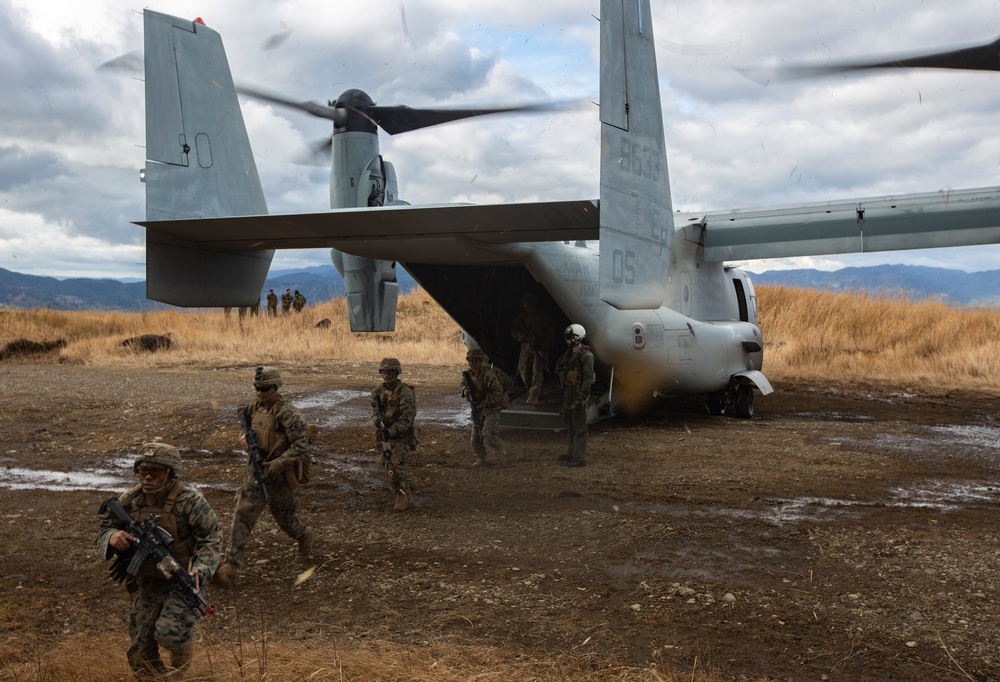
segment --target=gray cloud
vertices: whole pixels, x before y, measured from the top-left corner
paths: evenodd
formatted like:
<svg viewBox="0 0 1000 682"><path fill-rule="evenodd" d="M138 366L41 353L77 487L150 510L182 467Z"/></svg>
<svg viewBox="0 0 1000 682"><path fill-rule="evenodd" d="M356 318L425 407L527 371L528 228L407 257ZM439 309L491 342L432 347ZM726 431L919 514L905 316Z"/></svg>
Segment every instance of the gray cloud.
<svg viewBox="0 0 1000 682"><path fill-rule="evenodd" d="M994 2L971 0L959 9L897 0L816 5L786 0L766 7L729 0L710 5L653 0L655 32L661 48L658 62L675 208L693 210L801 202L995 184L1000 157L995 144L995 112L1000 106L1000 75L908 72L761 86L742 77L733 67L810 61L971 43L1000 33ZM223 34L236 80L301 99L324 101L357 86L381 103L417 106L512 103L555 97L597 97L597 0L499 1L412 0L346 9L325 3L269 3L249 12L237 2L219 0L204 21ZM56 262L62 275L76 265L134 275L144 232L130 223L144 218L143 189L136 176L143 162L143 86L132 76L96 72L98 64L142 46L140 6L119 6L104 0L88 4L86 17L101 18L95 27L67 25L56 41L7 0L0 0L0 59L4 97L0 105L0 201L4 230L45 240L36 250L19 243L17 259L0 236L0 266L48 275ZM598 127L595 107L583 111L465 122L381 140L383 155L397 166L403 197L412 202L562 199L597 196ZM270 209L278 213L327 208L329 171L291 163L309 142L330 133L328 122L248 101L243 108ZM965 267L1000 268L988 249L941 251L941 262L959 262L956 253L966 253ZM320 250L279 255L278 264L328 257ZM36 7L58 13L57 1ZM916 252L899 258L930 258Z"/></svg>

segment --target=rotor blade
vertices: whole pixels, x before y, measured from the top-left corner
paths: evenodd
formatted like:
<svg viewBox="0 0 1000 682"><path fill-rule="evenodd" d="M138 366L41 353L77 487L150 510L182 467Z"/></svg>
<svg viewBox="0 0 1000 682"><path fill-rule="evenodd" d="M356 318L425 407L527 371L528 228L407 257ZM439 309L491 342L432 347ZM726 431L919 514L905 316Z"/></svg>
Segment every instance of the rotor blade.
<svg viewBox="0 0 1000 682"><path fill-rule="evenodd" d="M267 102L303 111L317 117L328 119L336 123L343 123L346 117L346 111L310 101L299 102L244 86L237 86L237 91L243 95Z"/></svg>
<svg viewBox="0 0 1000 682"><path fill-rule="evenodd" d="M307 149L293 158L293 162L299 165L318 166L329 166L331 162L332 150L332 137L327 137L315 141L307 145Z"/></svg>
<svg viewBox="0 0 1000 682"><path fill-rule="evenodd" d="M927 54L872 61L832 63L811 66L803 65L776 67L751 67L737 70L749 79L762 84L775 80L789 80L807 78L863 70L897 68L927 68L990 71L1000 71L1000 38L988 44Z"/></svg>
<svg viewBox="0 0 1000 682"><path fill-rule="evenodd" d="M388 134L393 135L432 126L479 116L504 113L553 111L566 108L574 103L556 103L548 104L526 105L498 108L454 109L415 109L404 105L388 106L373 106L370 111L371 118Z"/></svg>
<svg viewBox="0 0 1000 682"><path fill-rule="evenodd" d="M99 71L119 71L135 75L142 75L144 71L144 58L142 49L137 49L109 60L101 64L98 68Z"/></svg>

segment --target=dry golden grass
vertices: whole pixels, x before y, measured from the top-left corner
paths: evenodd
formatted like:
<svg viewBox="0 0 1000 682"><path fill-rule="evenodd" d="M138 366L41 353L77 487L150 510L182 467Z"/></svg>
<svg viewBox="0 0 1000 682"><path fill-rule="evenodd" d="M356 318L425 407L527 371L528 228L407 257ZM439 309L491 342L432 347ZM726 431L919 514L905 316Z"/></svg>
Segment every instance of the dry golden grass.
<svg viewBox="0 0 1000 682"><path fill-rule="evenodd" d="M884 298L858 293L837 293L787 287L761 287L759 293L760 325L765 341L765 374L777 380L829 380L853 382L874 382L913 387L918 386L937 389L969 389L994 388L1000 378L1000 311L950 306L942 302Z"/></svg>
<svg viewBox="0 0 1000 682"><path fill-rule="evenodd" d="M280 318L227 316L218 310L187 312L172 310L139 313L33 310L0 310L0 347L21 338L39 342L63 339L68 343L57 356L63 361L106 366L239 365L337 360L374 362L387 355L397 356L404 363L459 365L465 359L459 328L421 289L400 297L395 334L352 334L349 329L344 298L305 308L302 313ZM760 287L758 292L765 346L765 374L777 381L813 381L876 382L899 386L973 390L995 386L1000 380L1000 311L949 306L941 302L883 298L857 293L836 293L786 287ZM175 345L168 353L137 353L121 347L121 340L141 333L170 334ZM330 329L317 329L314 324L323 319L331 319Z"/></svg>
<svg viewBox="0 0 1000 682"><path fill-rule="evenodd" d="M404 364L451 364L464 362L465 349L461 342L460 329L422 289L400 297L397 313L396 330L393 334L354 334L350 332L345 299L340 298L305 308L304 312L276 318L227 315L217 309L187 312L176 310L151 311L139 313L85 311L0 310L0 348L17 339L37 341L66 340L67 346L60 351L60 360L103 366L143 366L265 364L294 361L337 360L377 361L387 355L395 355ZM173 342L170 351L150 354L122 348L123 339L142 334L169 334ZM317 329L315 323L328 318L332 323L328 329Z"/></svg>

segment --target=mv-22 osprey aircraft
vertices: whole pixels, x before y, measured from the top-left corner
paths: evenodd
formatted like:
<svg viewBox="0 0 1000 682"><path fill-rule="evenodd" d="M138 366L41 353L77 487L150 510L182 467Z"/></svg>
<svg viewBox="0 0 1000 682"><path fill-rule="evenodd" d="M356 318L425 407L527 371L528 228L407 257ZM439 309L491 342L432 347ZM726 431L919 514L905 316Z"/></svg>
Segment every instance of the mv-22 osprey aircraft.
<svg viewBox="0 0 1000 682"><path fill-rule="evenodd" d="M179 306L247 306L258 300L275 248L329 247L344 280L353 331L393 331L398 287L395 267L403 266L499 366L513 375L518 352L510 326L525 295L533 296L558 331L570 323L584 324L599 367L590 407L591 419L611 414L624 396L705 394L709 412L753 416L755 392L773 392L761 369L764 349L753 286L744 272L724 261L1000 242L1000 187L689 214L672 209L649 0L602 0L600 22L600 199L515 204L410 206L398 198L394 167L379 154L378 127L392 134L500 110L440 110L376 106L363 91L349 90L327 106L244 92L333 121L330 211L269 216L221 37L206 25L145 10L146 187L147 296ZM507 424L549 426L560 408L559 391L551 380L537 407L513 400ZM562 339L555 339L551 355L562 351Z"/></svg>

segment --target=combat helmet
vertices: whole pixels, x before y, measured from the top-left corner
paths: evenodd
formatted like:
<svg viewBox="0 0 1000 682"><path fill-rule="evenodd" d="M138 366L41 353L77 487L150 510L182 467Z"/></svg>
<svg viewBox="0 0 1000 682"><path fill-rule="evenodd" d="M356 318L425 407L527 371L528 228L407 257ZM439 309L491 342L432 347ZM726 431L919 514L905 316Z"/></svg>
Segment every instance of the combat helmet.
<svg viewBox="0 0 1000 682"><path fill-rule="evenodd" d="M578 343L582 341L586 335L586 330L581 324L570 324L565 330L564 335L566 339L574 343Z"/></svg>
<svg viewBox="0 0 1000 682"><path fill-rule="evenodd" d="M261 366L257 366L253 383L256 390L263 390L271 386L276 388L280 388L282 384L280 373L276 368Z"/></svg>
<svg viewBox="0 0 1000 682"><path fill-rule="evenodd" d="M380 373L391 370L401 374L402 369L399 359L388 357L381 360L378 371Z"/></svg>
<svg viewBox="0 0 1000 682"><path fill-rule="evenodd" d="M182 461L179 452L176 447L162 442L151 442L142 445L134 461L133 470L136 474L142 464L155 464L167 467L171 470L174 478L180 478L182 470Z"/></svg>
<svg viewBox="0 0 1000 682"><path fill-rule="evenodd" d="M466 358L467 361L476 360L485 361L488 359L486 353L482 349L478 348L472 348L467 351Z"/></svg>

